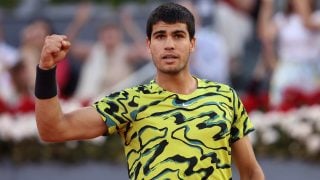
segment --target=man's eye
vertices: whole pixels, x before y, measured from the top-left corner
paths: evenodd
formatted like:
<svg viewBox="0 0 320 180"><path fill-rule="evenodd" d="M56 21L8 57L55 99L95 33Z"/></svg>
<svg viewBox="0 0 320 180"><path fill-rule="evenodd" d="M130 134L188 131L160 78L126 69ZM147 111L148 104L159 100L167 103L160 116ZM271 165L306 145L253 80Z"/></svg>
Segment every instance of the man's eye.
<svg viewBox="0 0 320 180"><path fill-rule="evenodd" d="M180 34L176 34L174 37L174 38L179 39L183 38L184 36Z"/></svg>
<svg viewBox="0 0 320 180"><path fill-rule="evenodd" d="M158 35L157 34L156 39L164 39L166 37L163 35Z"/></svg>

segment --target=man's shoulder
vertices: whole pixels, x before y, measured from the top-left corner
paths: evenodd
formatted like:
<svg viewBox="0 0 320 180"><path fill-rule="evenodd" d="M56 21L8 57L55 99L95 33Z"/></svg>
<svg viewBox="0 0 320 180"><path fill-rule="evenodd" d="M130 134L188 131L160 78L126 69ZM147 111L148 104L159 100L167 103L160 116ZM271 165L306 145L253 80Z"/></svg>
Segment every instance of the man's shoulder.
<svg viewBox="0 0 320 180"><path fill-rule="evenodd" d="M218 91L225 92L229 92L233 91L233 88L226 84L222 83L209 80L205 79L202 79L198 78L198 84L199 82L198 87L201 88L212 88L217 90Z"/></svg>
<svg viewBox="0 0 320 180"><path fill-rule="evenodd" d="M151 94L155 92L156 91L156 87L152 84L155 84L151 81L148 83L141 84L126 88L117 92L114 93L120 94L118 93L123 94L133 95L144 94Z"/></svg>

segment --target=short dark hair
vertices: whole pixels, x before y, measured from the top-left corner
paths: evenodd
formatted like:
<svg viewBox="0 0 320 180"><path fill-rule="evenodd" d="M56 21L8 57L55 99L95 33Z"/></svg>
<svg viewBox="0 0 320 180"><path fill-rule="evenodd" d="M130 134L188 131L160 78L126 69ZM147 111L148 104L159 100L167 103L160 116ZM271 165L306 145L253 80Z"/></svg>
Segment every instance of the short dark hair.
<svg viewBox="0 0 320 180"><path fill-rule="evenodd" d="M148 39L151 39L152 30L154 25L159 22L162 21L169 24L180 23L184 23L187 25L187 29L191 40L194 37L195 33L195 22L193 14L186 8L183 6L175 3L169 2L171 3L166 3L161 5L152 11L148 19L146 26L146 32Z"/></svg>

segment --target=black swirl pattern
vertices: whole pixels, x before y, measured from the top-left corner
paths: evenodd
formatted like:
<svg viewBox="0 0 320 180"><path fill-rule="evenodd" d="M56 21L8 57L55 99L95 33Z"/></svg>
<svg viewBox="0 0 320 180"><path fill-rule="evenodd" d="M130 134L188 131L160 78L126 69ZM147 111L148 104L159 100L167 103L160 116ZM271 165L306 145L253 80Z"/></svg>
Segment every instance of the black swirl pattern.
<svg viewBox="0 0 320 180"><path fill-rule="evenodd" d="M101 115L107 125L109 133L118 132L123 140L128 166L128 172L130 179L232 179L231 166L231 149L230 144L238 140L252 131L253 131L253 126L239 98L233 89L226 85L198 79L198 89L189 95L176 94L163 89L153 81L148 84L126 89L122 91L111 94L98 101L93 105Z"/></svg>

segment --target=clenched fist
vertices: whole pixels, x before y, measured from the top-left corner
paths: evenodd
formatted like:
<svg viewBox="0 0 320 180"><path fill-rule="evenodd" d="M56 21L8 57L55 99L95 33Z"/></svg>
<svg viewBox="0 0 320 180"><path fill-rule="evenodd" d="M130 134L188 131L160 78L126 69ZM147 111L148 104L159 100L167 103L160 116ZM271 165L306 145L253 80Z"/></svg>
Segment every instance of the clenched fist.
<svg viewBox="0 0 320 180"><path fill-rule="evenodd" d="M46 37L45 40L42 50L40 58L39 67L42 69L47 70L55 67L57 63L58 63L65 58L70 48L71 44L65 35L58 35L54 34Z"/></svg>

